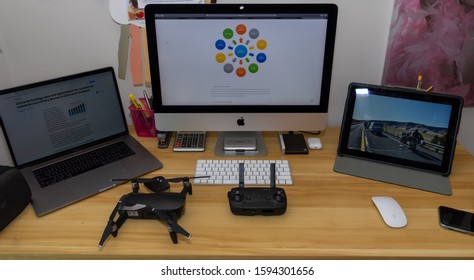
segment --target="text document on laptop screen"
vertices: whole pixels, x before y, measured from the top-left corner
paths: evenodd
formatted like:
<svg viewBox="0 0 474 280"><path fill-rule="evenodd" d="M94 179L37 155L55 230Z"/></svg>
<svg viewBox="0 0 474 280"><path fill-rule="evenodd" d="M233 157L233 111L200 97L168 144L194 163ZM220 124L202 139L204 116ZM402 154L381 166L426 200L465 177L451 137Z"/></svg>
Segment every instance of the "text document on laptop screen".
<svg viewBox="0 0 474 280"><path fill-rule="evenodd" d="M60 79L56 81L49 81L8 90L0 96L0 108L3 125L9 137L8 141L14 153L14 160L17 165L28 163L62 151L70 150L109 136L127 132L127 127L124 126L122 109L112 71L107 71L91 75Z"/></svg>

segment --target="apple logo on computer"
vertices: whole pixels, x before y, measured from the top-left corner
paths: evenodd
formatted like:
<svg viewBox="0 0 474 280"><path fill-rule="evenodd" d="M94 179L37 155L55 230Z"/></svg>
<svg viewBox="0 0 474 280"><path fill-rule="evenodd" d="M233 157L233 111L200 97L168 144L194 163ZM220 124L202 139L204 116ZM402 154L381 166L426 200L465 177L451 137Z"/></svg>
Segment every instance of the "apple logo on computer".
<svg viewBox="0 0 474 280"><path fill-rule="evenodd" d="M240 126L244 126L245 124L245 120L242 116L241 118L237 120L237 125Z"/></svg>

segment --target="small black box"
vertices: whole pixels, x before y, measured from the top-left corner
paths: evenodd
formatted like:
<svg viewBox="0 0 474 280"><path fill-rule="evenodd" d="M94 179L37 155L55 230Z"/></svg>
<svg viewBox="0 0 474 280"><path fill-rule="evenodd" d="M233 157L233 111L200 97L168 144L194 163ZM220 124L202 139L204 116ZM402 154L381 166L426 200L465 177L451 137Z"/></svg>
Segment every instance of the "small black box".
<svg viewBox="0 0 474 280"><path fill-rule="evenodd" d="M282 154L308 154L309 152L305 139L303 134L295 134L289 133L291 134L280 134L280 140L281 144Z"/></svg>

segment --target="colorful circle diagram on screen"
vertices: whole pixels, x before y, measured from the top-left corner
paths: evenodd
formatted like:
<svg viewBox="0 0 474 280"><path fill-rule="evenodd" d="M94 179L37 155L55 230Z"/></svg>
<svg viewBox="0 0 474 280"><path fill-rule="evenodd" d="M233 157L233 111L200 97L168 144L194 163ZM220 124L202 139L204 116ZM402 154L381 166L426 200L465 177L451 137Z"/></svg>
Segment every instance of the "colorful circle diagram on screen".
<svg viewBox="0 0 474 280"><path fill-rule="evenodd" d="M259 71L260 67L259 65L265 63L267 59L266 53L264 52L267 47L267 41L260 38L260 33L258 29L254 28L248 29L245 24L239 24L233 28L227 28L222 31L222 38L215 41L215 47L218 51L214 58L216 62L223 65L223 71L230 74L234 72L237 77L244 77L249 74L255 74Z"/></svg>

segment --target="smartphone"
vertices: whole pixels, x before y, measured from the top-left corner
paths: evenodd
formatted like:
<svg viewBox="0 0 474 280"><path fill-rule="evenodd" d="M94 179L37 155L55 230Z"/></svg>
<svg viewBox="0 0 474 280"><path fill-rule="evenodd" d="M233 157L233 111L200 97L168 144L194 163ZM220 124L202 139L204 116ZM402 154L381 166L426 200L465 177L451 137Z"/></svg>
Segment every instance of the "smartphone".
<svg viewBox="0 0 474 280"><path fill-rule="evenodd" d="M439 206L439 211L440 225L445 228L452 230L474 235L474 213L472 213L443 206Z"/></svg>
<svg viewBox="0 0 474 280"><path fill-rule="evenodd" d="M158 142L157 147L161 149L165 149L168 148L170 141L172 133L173 132L162 131L158 131L157 136Z"/></svg>

